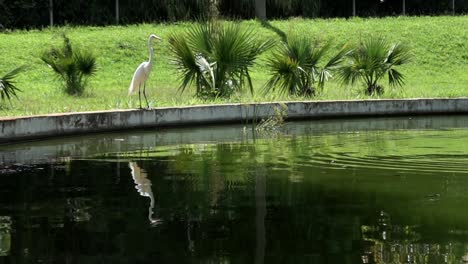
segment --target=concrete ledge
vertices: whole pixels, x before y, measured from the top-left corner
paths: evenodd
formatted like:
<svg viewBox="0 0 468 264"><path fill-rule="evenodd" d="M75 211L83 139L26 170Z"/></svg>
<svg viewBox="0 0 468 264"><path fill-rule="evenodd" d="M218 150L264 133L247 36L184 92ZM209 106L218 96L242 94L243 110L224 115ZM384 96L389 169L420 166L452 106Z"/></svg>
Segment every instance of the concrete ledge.
<svg viewBox="0 0 468 264"><path fill-rule="evenodd" d="M67 135L150 127L186 126L193 125L225 123L238 123L258 119L266 118L273 115L280 103L260 103L258 104L235 104L156 108L148 110L120 110L47 115L16 118L0 119L0 144L10 143L15 141ZM415 99L393 100L370 100L283 102L287 107L287 119L303 119L372 116L418 115L431 114L457 114L468 113L468 98L459 98L457 99Z"/></svg>

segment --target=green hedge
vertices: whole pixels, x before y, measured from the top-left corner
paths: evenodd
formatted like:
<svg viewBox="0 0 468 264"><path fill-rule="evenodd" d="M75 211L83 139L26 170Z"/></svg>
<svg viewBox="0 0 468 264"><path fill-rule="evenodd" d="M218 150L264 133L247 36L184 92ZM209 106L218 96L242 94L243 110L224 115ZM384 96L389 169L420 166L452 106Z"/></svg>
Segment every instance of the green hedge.
<svg viewBox="0 0 468 264"><path fill-rule="evenodd" d="M189 20L209 15L209 0L120 0L120 22L126 24L161 21ZM115 0L54 0L54 24L105 25L115 23ZM352 13L352 0L267 0L267 17L272 18L285 18L294 16L311 17L349 17ZM0 0L0 28L35 28L49 25L49 0ZM402 0L385 0L382 4L380 0L356 0L357 15L362 16L381 16L396 15L401 13ZM412 15L426 15L451 13L451 0L406 0L406 13ZM225 17L238 18L254 18L254 0L218 0L220 14ZM468 0L455 0L456 11L458 14L467 13L468 9Z"/></svg>

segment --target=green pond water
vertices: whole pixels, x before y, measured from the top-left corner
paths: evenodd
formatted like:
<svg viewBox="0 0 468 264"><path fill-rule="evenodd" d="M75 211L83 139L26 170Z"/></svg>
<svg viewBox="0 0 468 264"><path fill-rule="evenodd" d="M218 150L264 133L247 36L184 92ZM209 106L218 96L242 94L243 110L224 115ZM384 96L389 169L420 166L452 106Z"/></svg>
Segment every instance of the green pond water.
<svg viewBox="0 0 468 264"><path fill-rule="evenodd" d="M249 126L221 126L166 130L146 130L66 138L0 146L0 263L468 263L468 116L437 116L297 122L289 123L276 132L253 132Z"/></svg>

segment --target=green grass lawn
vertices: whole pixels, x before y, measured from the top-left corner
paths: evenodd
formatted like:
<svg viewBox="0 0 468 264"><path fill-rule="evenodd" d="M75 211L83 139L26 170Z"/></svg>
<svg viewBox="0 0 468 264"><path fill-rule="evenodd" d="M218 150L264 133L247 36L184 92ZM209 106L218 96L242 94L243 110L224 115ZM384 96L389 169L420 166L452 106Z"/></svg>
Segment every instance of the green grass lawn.
<svg viewBox="0 0 468 264"><path fill-rule="evenodd" d="M170 61L167 39L170 33L184 30L191 24L187 22L175 24L148 24L125 26L97 27L64 27L51 29L0 33L0 76L19 65L29 65L29 70L18 77L17 86L23 91L19 93L19 100L0 103L0 117L80 111L134 108L138 106L138 95L129 97L127 91L133 72L140 63L148 59L147 38L151 32L158 35L164 39L155 45L155 63L151 77L147 85L147 90L152 106L175 106L207 103L250 102L281 100L306 100L302 98L293 98L275 93L264 94L261 89L268 78L268 73L264 66L264 59L268 52L259 60L257 66L252 69L255 91L253 96L246 92L227 100L203 101L194 98L194 89L188 90L181 94L178 89L177 73ZM412 48L413 58L412 63L400 68L406 77L406 83L403 88L392 91L385 82L386 92L379 98L464 97L468 95L468 15L456 17L406 17L363 19L320 19L316 20L294 19L282 21L270 21L274 27L286 33L293 32L310 35L325 41L331 40L335 47L355 43L372 35L381 35L391 41L404 41ZM87 92L81 97L69 96L62 92L61 83L52 72L39 58L41 53L51 45L60 45L62 40L59 36L63 31L68 35L74 45L93 50L98 58L98 73L91 79ZM362 86L348 87L340 85L337 81L328 82L323 93L314 98L318 100L343 99L359 99L370 98L364 95ZM246 26L254 27L261 37L279 39L278 35L271 30L261 26L258 21L243 21Z"/></svg>

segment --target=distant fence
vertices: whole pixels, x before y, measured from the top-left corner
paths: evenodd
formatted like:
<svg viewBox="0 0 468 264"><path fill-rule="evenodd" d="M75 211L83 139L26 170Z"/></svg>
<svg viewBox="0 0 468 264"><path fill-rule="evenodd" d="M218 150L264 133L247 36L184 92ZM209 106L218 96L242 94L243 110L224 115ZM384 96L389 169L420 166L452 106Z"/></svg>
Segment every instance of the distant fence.
<svg viewBox="0 0 468 264"><path fill-rule="evenodd" d="M43 27L52 24L104 25L120 23L125 24L133 23L186 20L210 16L210 1L217 1L219 13L222 17L234 18L253 18L255 14L255 0L119 0L0 0L0 27L15 28L28 28ZM266 0L267 18L305 17L337 17L364 16L421 15L462 14L468 13L468 0L332 0Z"/></svg>

